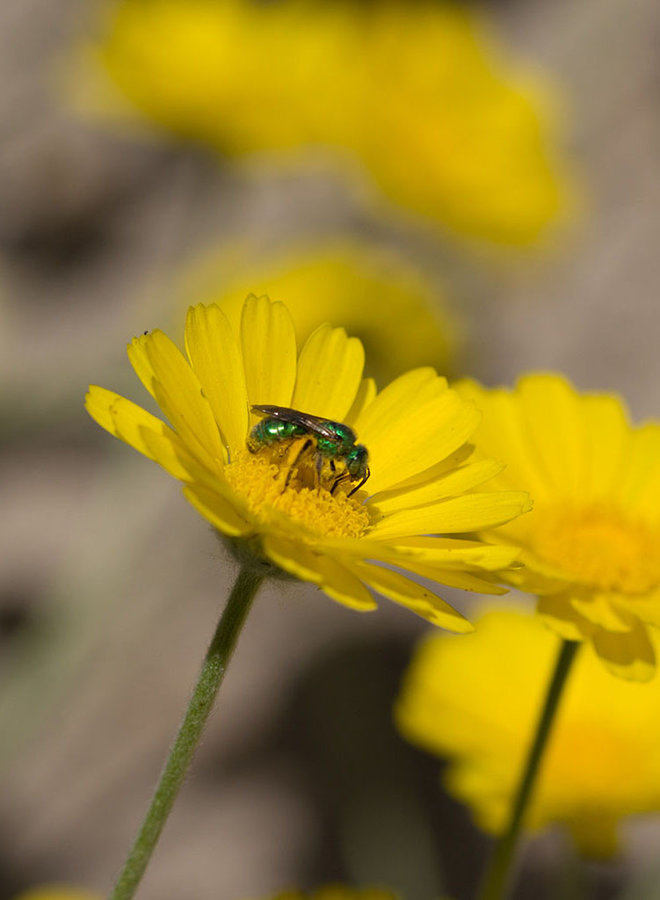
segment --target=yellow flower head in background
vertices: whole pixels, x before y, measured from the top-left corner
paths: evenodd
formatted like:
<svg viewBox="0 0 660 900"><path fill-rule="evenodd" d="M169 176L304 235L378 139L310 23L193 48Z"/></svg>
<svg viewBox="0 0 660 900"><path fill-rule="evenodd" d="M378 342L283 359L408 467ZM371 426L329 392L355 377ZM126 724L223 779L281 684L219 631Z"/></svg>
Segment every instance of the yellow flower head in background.
<svg viewBox="0 0 660 900"><path fill-rule="evenodd" d="M479 826L495 834L502 833L528 749L530 722L535 722L557 651L557 638L534 617L510 610L499 609L486 612L477 619L475 633L457 642L433 636L421 643L408 670L396 706L396 719L401 732L415 744L451 760L443 778L448 792L469 806ZM660 682L657 678L648 686L612 678L588 648L580 654L564 692L525 822L533 831L557 822L568 827L581 853L595 857L612 855L617 849L617 823L626 816L660 810Z"/></svg>
<svg viewBox="0 0 660 900"><path fill-rule="evenodd" d="M15 898L15 900L101 900L100 896L84 889L52 885L54 886L44 886L31 889Z"/></svg>
<svg viewBox="0 0 660 900"><path fill-rule="evenodd" d="M502 592L493 582L498 571L515 561L517 550L449 536L480 530L509 520L529 508L526 493L479 493L472 489L500 468L491 461L472 462L469 440L480 418L472 402L462 400L432 368L412 369L378 393L372 380L362 378L364 355L361 343L341 329L322 325L310 336L297 356L293 322L284 304L250 296L245 303L238 334L216 305L190 308L185 331L186 359L165 334L157 330L132 340L128 357L143 384L156 400L170 425L116 394L96 386L89 388L87 411L102 427L158 463L183 483L187 500L222 534L235 541L239 551L270 562L283 571L317 585L331 598L361 611L376 608L371 589L454 631L469 631L472 627L444 601L408 576L417 575L469 590ZM321 454L321 433L292 434L287 440L256 440L252 430L265 417L250 410L255 404L287 407L350 426L368 453L369 479L362 488L341 458L330 460Z"/></svg>
<svg viewBox="0 0 660 900"><path fill-rule="evenodd" d="M592 640L595 650L614 673L641 681L652 677L656 659L646 626L660 625L660 423L652 422L635 428L629 424L624 403L615 395L579 394L564 377L551 374L534 374L521 378L514 390L487 390L470 381L457 386L461 395L474 400L484 416L476 438L483 453L501 459L507 466L490 485L500 489L529 489L535 507L531 515L482 536L521 548L524 567L513 574L512 582L527 592L539 595L538 609L552 627L569 640Z"/></svg>
<svg viewBox="0 0 660 900"><path fill-rule="evenodd" d="M296 0L261 3L248 0L125 0L109 11L105 31L92 52L93 72L75 76L77 85L97 82L85 104L111 112L110 85L133 108L158 127L182 138L202 142L224 154L233 155L329 148L360 166L388 199L461 235L504 245L529 245L569 210L571 192L559 157L548 97L531 75L506 59L478 15L450 3L410 3L401 0L379 3L318 3Z"/></svg>
<svg viewBox="0 0 660 900"><path fill-rule="evenodd" d="M232 323L238 326L244 299L250 292L285 301L295 323L297 340L300 344L323 322L341 322L348 331L359 338L365 347L369 370L378 380L388 380L417 365L430 364L441 371L449 370L459 341L458 329L437 287L394 251L345 240L308 246L290 247L278 252L248 251L236 247L205 263L189 281L203 282L203 286L185 286L188 297L192 290L217 303Z"/></svg>
<svg viewBox="0 0 660 900"><path fill-rule="evenodd" d="M274 896L271 900L396 900L396 895L387 890L373 887L355 888L340 884L325 885L312 892L304 892L296 890L284 891Z"/></svg>

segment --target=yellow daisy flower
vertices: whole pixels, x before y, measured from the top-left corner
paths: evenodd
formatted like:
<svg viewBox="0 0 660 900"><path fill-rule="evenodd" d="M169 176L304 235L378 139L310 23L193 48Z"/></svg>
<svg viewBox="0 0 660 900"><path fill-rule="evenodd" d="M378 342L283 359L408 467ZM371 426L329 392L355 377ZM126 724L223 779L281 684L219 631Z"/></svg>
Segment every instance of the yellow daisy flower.
<svg viewBox="0 0 660 900"><path fill-rule="evenodd" d="M44 886L31 889L17 896L14 900L101 900L100 896L84 889L52 885L54 886Z"/></svg>
<svg viewBox="0 0 660 900"><path fill-rule="evenodd" d="M438 596L408 576L420 576L465 589L499 593L497 574L516 559L518 550L455 537L505 522L529 508L525 492L475 492L474 487L500 468L491 461L472 462L469 440L480 418L472 403L463 401L432 368L417 369L400 376L378 394L372 379L362 379L364 355L361 343L341 329L322 325L310 336L297 357L293 322L284 304L250 296L244 306L238 336L218 306L199 305L188 310L185 337L187 360L165 334L157 330L134 339L128 349L132 366L169 421L169 425L111 391L93 385L85 401L88 412L102 427L155 461L183 483L186 498L243 556L247 553L320 588L332 598L362 612L376 607L372 590L406 606L436 624L457 631L471 631L469 623ZM252 430L265 416L250 410L257 405L286 407L348 425L368 452L369 481L359 488L364 473L350 474L347 456L329 460L320 453L320 432L283 440L257 440Z"/></svg>
<svg viewBox="0 0 660 900"><path fill-rule="evenodd" d="M460 340L456 324L438 287L396 253L358 241L343 240L288 248L277 253L233 247L221 255L205 260L185 282L186 295L193 291L205 300L210 298L220 306L232 323L238 325L244 300L248 293L265 294L276 300L284 298L295 322L297 340L300 344L323 322L341 322L350 333L360 338L366 350L370 373L379 380L388 380L417 365L429 363L444 373L449 369Z"/></svg>
<svg viewBox="0 0 660 900"><path fill-rule="evenodd" d="M396 720L402 733L418 746L451 759L443 778L449 793L469 806L479 826L495 835L502 832L528 749L530 722L535 721L557 650L557 640L536 618L508 609L491 609L477 618L475 633L456 644L434 634L420 645L407 672L396 707ZM626 816L660 811L660 680L644 686L611 677L587 647L578 657L564 692L524 823L533 831L554 823L565 824L584 856L607 857L617 850L617 824Z"/></svg>
<svg viewBox="0 0 660 900"><path fill-rule="evenodd" d="M456 386L462 396L473 399L484 415L476 438L481 451L506 462L506 467L489 486L501 489L528 489L534 500L534 511L528 516L482 535L488 540L503 541L521 549L524 567L511 574L512 584L539 596L538 611L565 639L592 641L597 653L615 674L644 681L654 674L655 655L647 627L660 625L660 423L652 422L636 427L630 426L624 404L616 395L579 394L564 377L552 374L534 374L521 378L514 390L489 390L469 381Z"/></svg>
<svg viewBox="0 0 660 900"><path fill-rule="evenodd" d="M271 151L286 155L320 147L365 170L387 198L462 235L503 245L531 245L570 210L572 192L559 156L549 95L534 76L509 61L477 14L449 3L417 4L413 15L406 0L367 4L351 3L320 4L289 0L261 4L250 0L123 0L110 12L100 45L91 52L93 73L75 77L77 86L102 82L102 73L127 105L164 130L237 157ZM86 106L112 108L111 91L99 85Z"/></svg>
<svg viewBox="0 0 660 900"><path fill-rule="evenodd" d="M396 900L396 895L388 890L374 887L356 888L340 884L331 884L319 888L311 892L306 892L295 890L283 891L274 896L271 900Z"/></svg>

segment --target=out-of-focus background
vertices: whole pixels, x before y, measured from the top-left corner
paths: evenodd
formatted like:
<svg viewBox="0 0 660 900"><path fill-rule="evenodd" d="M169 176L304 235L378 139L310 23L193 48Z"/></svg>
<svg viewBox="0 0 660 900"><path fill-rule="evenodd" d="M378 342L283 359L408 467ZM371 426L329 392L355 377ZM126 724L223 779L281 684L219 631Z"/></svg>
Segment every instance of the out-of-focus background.
<svg viewBox="0 0 660 900"><path fill-rule="evenodd" d="M80 0L4 0L0 7L0 396L2 556L0 560L0 900L38 882L68 881L106 892L138 825L232 577L232 563L166 474L102 432L82 411L82 398L90 381L142 399L123 349L133 335L158 326L178 337L187 303L216 299L232 310L250 290L292 303L303 336L327 317L363 337L379 383L414 365L427 363L495 385L533 368L562 370L582 388L622 392L636 417L658 416L660 376L657 237L660 232L660 12L656 0L515 0L451 7L429 0L341 2L134 0L116 6ZM486 843L462 808L440 794L437 762L407 746L393 731L390 708L404 665L426 624L389 604L367 617L342 609L309 586L268 586L258 598L204 742L143 886L143 900L244 900L332 881L391 885L409 900L470 893ZM623 861L591 871L596 897L623 896L624 876L636 867L635 897L653 897L655 849L643 830L629 836ZM552 836L532 844L521 896L537 894L560 850ZM451 601L469 611L470 600L455 594Z"/></svg>

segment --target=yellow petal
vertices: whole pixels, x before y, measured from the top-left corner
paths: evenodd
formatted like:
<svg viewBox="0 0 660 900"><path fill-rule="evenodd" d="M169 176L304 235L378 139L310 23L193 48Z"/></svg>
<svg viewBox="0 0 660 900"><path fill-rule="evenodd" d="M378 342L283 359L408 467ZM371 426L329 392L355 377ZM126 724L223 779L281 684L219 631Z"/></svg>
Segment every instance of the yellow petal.
<svg viewBox="0 0 660 900"><path fill-rule="evenodd" d="M588 463L582 414L578 395L566 379L556 374L533 374L520 378L516 388L530 446L539 462L539 467L545 474L547 480L560 495L579 496Z"/></svg>
<svg viewBox="0 0 660 900"><path fill-rule="evenodd" d="M641 427L631 433L625 463L625 468L620 472L616 494L623 506L645 509L650 505L655 514L656 522L658 518L658 503L660 499L658 488L660 480L660 425L653 423Z"/></svg>
<svg viewBox="0 0 660 900"><path fill-rule="evenodd" d="M350 570L331 557L315 552L301 541L290 540L271 533L265 536L263 541L264 553L282 569L305 581L310 581L318 586L331 598L353 609L360 611L371 611L377 607L375 600L367 589Z"/></svg>
<svg viewBox="0 0 660 900"><path fill-rule="evenodd" d="M292 402L292 406L296 409L337 421L345 421L360 386L364 364L364 350L358 338L349 338L343 328L333 328L328 324L323 324L312 333L303 346L298 362L297 378Z"/></svg>
<svg viewBox="0 0 660 900"><path fill-rule="evenodd" d="M375 397L377 392L375 382L373 378L366 378L361 381L354 401L345 418L345 423L353 427L360 417L364 409L371 403ZM358 439L360 439L359 432Z"/></svg>
<svg viewBox="0 0 660 900"><path fill-rule="evenodd" d="M581 398L588 448L588 464L584 473L583 491L593 499L610 497L615 487L628 443L628 425L624 408L619 398L606 395L589 395Z"/></svg>
<svg viewBox="0 0 660 900"><path fill-rule="evenodd" d="M222 533L232 537L244 536L254 530L254 525L249 520L237 501L233 502L229 494L223 496L219 491L200 484L195 484L184 487L184 495L191 504L209 523Z"/></svg>
<svg viewBox="0 0 660 900"><path fill-rule="evenodd" d="M462 493L471 489L497 475L504 468L501 463L491 460L483 460L458 467L439 477L434 478L416 488L403 488L380 492L369 500L370 507L377 509L382 516L398 510L415 507Z"/></svg>
<svg viewBox="0 0 660 900"><path fill-rule="evenodd" d="M461 380L454 385L455 390L462 396L473 401L482 414L482 421L475 437L475 442L483 454L505 463L506 467L495 483L498 488L527 489L537 502L543 500L553 489L546 482L544 473L539 467L539 461L529 446L529 436L522 421L518 401L510 392L502 389L487 390L473 380Z"/></svg>
<svg viewBox="0 0 660 900"><path fill-rule="evenodd" d="M89 389L85 402L85 407L92 418L106 430L152 460L158 463L175 478L185 481L200 476L202 471L199 465L173 430L164 422L130 401L111 391L92 385Z"/></svg>
<svg viewBox="0 0 660 900"><path fill-rule="evenodd" d="M497 583L500 579L497 574L494 575L485 570L463 568L459 566L453 568L445 567L441 564L416 560L411 560L400 564L405 569L419 576L453 588L482 594L500 596L509 592L506 588Z"/></svg>
<svg viewBox="0 0 660 900"><path fill-rule="evenodd" d="M271 302L267 296L258 297L250 296L244 304L241 321L241 340L249 405L262 404L290 406L296 378L296 343L293 323L289 312L281 302ZM260 418L252 414L251 421L255 422Z"/></svg>
<svg viewBox="0 0 660 900"><path fill-rule="evenodd" d="M365 563L355 563L352 569L372 588L395 602L402 605L436 625L457 633L468 633L474 630L469 621L447 603L427 588L394 571Z"/></svg>
<svg viewBox="0 0 660 900"><path fill-rule="evenodd" d="M370 457L371 479L369 483L369 491L374 493L394 487L414 475L422 472L456 451L474 432L481 418L474 405L463 400L453 391L447 389L443 380L437 377L417 392L401 386L407 376L402 376L385 389L364 412L358 423L360 439L368 448ZM397 413L390 416L388 410L393 404L387 400L381 404L380 399L391 391L396 401Z"/></svg>
<svg viewBox="0 0 660 900"><path fill-rule="evenodd" d="M549 628L566 640L579 641L591 635L594 626L583 618L572 605L567 595L563 593L539 597L537 601L537 612Z"/></svg>
<svg viewBox="0 0 660 900"><path fill-rule="evenodd" d="M637 681L649 681L655 673L655 652L644 627L637 619L631 630L625 633L608 631L603 628L595 628L593 635L593 642L595 651L612 673L621 677Z"/></svg>
<svg viewBox="0 0 660 900"><path fill-rule="evenodd" d="M629 632L633 624L630 614L625 613L614 606L604 597L598 594L589 592L585 597L577 596L570 596L570 603L578 613L593 624L600 626L611 632Z"/></svg>
<svg viewBox="0 0 660 900"><path fill-rule="evenodd" d="M156 330L132 340L128 348L129 359L141 381L152 394L176 431L192 453L211 470L221 468L226 455L210 405L203 394L199 381L189 365L173 342L162 331Z"/></svg>
<svg viewBox="0 0 660 900"><path fill-rule="evenodd" d="M511 491L469 494L410 510L400 510L384 518L375 525L371 533L372 538L380 539L419 534L446 534L472 532L499 525L531 509L528 494Z"/></svg>
<svg viewBox="0 0 660 900"><path fill-rule="evenodd" d="M471 566L493 572L507 568L518 560L520 552L518 548L501 544L487 544L476 541L467 541L437 538L414 537L398 542L392 547L393 557L390 561L394 562L394 553L398 555L400 561L402 554L411 553L420 561L451 568L454 565L458 567ZM405 566L405 563L397 563Z"/></svg>
<svg viewBox="0 0 660 900"><path fill-rule="evenodd" d="M217 305L205 306L201 304L189 309L186 322L185 339L187 353L194 371L208 400L227 447L232 454L244 447L248 426L247 392L242 357L237 337L226 317Z"/></svg>

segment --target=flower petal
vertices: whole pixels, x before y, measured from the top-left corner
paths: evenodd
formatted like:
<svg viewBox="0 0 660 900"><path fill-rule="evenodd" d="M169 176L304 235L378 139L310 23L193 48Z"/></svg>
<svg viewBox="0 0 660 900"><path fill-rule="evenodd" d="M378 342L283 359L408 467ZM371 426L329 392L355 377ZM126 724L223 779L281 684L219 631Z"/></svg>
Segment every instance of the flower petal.
<svg viewBox="0 0 660 900"><path fill-rule="evenodd" d="M349 338L343 328L333 328L327 323L314 330L305 343L299 357L296 383L292 403L295 409L337 421L344 422L357 394L361 382L364 363L364 348L357 338Z"/></svg>
<svg viewBox="0 0 660 900"><path fill-rule="evenodd" d="M316 553L301 541L288 540L280 535L270 533L264 536L263 545L264 552L279 567L302 580L314 583L333 599L353 609L360 611L370 611L378 607L376 602L362 582L346 567L332 557Z"/></svg>
<svg viewBox="0 0 660 900"><path fill-rule="evenodd" d="M402 605L436 625L458 633L468 633L474 630L470 622L443 600L427 588L392 570L366 563L355 563L352 570L373 589L397 603Z"/></svg>
<svg viewBox="0 0 660 900"><path fill-rule="evenodd" d="M241 321L241 337L248 401L249 405L262 404L290 406L296 378L296 344L294 328L289 312L281 302L271 302L267 296L258 297L250 296L244 304ZM256 422L259 417L252 414L251 421Z"/></svg>
<svg viewBox="0 0 660 900"><path fill-rule="evenodd" d="M482 460L455 468L443 475L432 479L416 488L402 488L382 492L369 500L369 506L377 509L380 514L386 515L401 509L407 509L456 495L471 489L497 475L503 468L502 464L493 460Z"/></svg>
<svg viewBox="0 0 660 900"><path fill-rule="evenodd" d="M595 625L600 626L611 632L621 633L630 631L634 621L630 615L612 605L606 597L591 591L586 591L583 596L571 594L570 599L571 604L581 616Z"/></svg>
<svg viewBox="0 0 660 900"><path fill-rule="evenodd" d="M386 516L373 527L371 536L376 539L401 537L411 535L463 533L477 531L499 525L529 510L531 506L528 495L522 492L509 491L469 494L420 507L408 510L403 509Z"/></svg>
<svg viewBox="0 0 660 900"><path fill-rule="evenodd" d="M196 483L184 487L184 495L194 508L214 527L223 534L233 537L238 537L247 535L254 530L254 525L243 512L238 502L234 502L229 492L223 496L218 490Z"/></svg>
<svg viewBox="0 0 660 900"><path fill-rule="evenodd" d="M162 331L156 330L132 340L128 348L129 359L141 381L154 397L176 431L192 453L212 471L221 468L226 455L211 408L192 369L174 343Z"/></svg>
<svg viewBox="0 0 660 900"><path fill-rule="evenodd" d="M244 447L248 426L247 392L242 358L237 338L227 318L216 304L206 306L200 304L189 309L186 321L185 338L186 349L192 367L208 400L227 447L232 454Z"/></svg>
<svg viewBox="0 0 660 900"><path fill-rule="evenodd" d="M89 389L85 402L85 407L92 418L107 431L128 444L150 459L158 463L175 478L185 481L202 476L203 470L174 431L164 422L130 401L111 391L92 385Z"/></svg>
<svg viewBox="0 0 660 900"><path fill-rule="evenodd" d="M537 612L548 627L566 640L579 641L592 634L593 626L588 622L575 610L566 593L540 596L537 601Z"/></svg>
<svg viewBox="0 0 660 900"><path fill-rule="evenodd" d="M585 423L585 431L588 448L588 464L585 470L582 490L593 499L606 498L612 495L628 444L628 425L624 408L618 397L603 395L588 395L581 398L582 405L581 410Z"/></svg>
<svg viewBox="0 0 660 900"><path fill-rule="evenodd" d="M363 411L374 399L377 393L376 385L373 378L365 378L361 380L354 402L345 417L345 423L353 427L361 415ZM360 439L359 431L358 433L358 439Z"/></svg>
<svg viewBox="0 0 660 900"><path fill-rule="evenodd" d="M631 630L625 633L608 631L603 628L595 628L593 635L593 642L595 651L612 673L621 677L637 681L648 681L654 676L656 663L654 649L643 625L637 619Z"/></svg>
<svg viewBox="0 0 660 900"><path fill-rule="evenodd" d="M506 462L506 467L497 480L496 487L503 488L524 489L529 491L537 504L553 491L547 484L536 457L530 450L529 437L522 422L517 398L508 391L501 389L485 389L475 381L464 379L452 386L462 396L473 401L484 416L476 436L476 442L478 446L487 448L487 456Z"/></svg>
<svg viewBox="0 0 660 900"><path fill-rule="evenodd" d="M394 487L414 475L424 471L456 451L475 432L480 416L473 404L465 401L446 387L446 381L423 369L408 373L391 383L365 410L357 422L359 437L369 450L371 474L369 490L373 493Z"/></svg>
<svg viewBox="0 0 660 900"><path fill-rule="evenodd" d="M587 466L584 424L581 414L580 399L571 384L558 374L534 374L520 378L516 387L530 447L538 460L539 467L545 474L547 483L551 484L559 496L568 494L573 497L580 492Z"/></svg>

